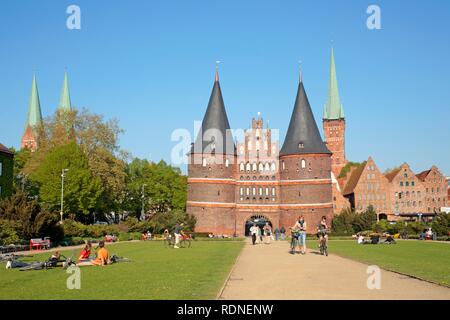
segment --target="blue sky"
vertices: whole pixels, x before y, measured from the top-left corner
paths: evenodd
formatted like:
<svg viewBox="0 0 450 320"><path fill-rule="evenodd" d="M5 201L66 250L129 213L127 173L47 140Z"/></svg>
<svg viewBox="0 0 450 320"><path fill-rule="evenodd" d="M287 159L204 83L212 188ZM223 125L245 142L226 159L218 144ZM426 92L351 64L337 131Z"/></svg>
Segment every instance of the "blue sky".
<svg viewBox="0 0 450 320"><path fill-rule="evenodd" d="M121 137L121 146L136 156L170 161L170 152L175 143L170 141L172 130L179 128L193 129L193 120L202 120L212 87L216 60L220 60L220 79L231 127L247 127L259 110L272 128L279 128L282 139L287 129L296 93L299 60L303 60L303 77L308 96L320 128L322 112L327 93L330 43L334 41L338 80L347 120L347 158L360 162L371 155L382 170L408 162L416 172L427 169L434 163L446 174L450 176L450 75L449 42L450 1L380 1L376 0L330 1L210 1L137 1L71 0L21 1L3 0L0 12L0 142L8 146L18 147L24 128L33 71L36 71L43 114L47 116L54 112L58 102L65 66L68 70L72 102L78 108L86 107L109 118L117 118L125 132ZM366 27L367 7L375 3L381 7L381 30L370 30ZM71 3L81 7L81 30L66 29L67 8Z"/></svg>

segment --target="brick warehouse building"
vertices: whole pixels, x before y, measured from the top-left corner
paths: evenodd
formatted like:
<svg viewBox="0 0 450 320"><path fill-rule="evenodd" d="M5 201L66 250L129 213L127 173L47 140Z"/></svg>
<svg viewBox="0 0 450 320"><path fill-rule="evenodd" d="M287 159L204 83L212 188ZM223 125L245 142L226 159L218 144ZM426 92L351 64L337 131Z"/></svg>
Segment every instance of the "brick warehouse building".
<svg viewBox="0 0 450 320"><path fill-rule="evenodd" d="M236 147L232 136L219 82L217 71L216 77L201 129L188 155L188 188L187 213L192 214L197 218L196 231L242 236L249 220L260 218L270 222L275 227L283 226L287 229L294 224L298 216L303 214L308 224L308 232L312 233L323 214L331 220L333 213L331 168L332 164L331 153L322 140L307 97L301 77L299 82L297 95L289 126L284 143L279 153L277 144L271 142L270 129L263 130L263 122L260 118L252 120L252 128L246 132L244 143Z"/></svg>

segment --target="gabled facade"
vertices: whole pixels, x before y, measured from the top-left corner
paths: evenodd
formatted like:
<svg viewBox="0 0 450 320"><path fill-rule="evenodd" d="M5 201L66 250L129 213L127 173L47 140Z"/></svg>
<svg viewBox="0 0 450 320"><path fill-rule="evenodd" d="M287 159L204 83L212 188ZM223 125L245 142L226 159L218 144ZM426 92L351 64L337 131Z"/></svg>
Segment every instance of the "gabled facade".
<svg viewBox="0 0 450 320"><path fill-rule="evenodd" d="M441 211L440 207L447 207L448 203L448 186L445 175L444 177L437 167L433 165L429 170L424 171L420 173L416 176L420 181L422 185L425 190L424 196L424 206L427 212L432 213L436 213Z"/></svg>
<svg viewBox="0 0 450 320"><path fill-rule="evenodd" d="M349 200L352 208L359 212L366 210L371 205L375 211L379 216L383 215L387 216L391 214L390 206L389 187L388 181L380 171L375 162L370 156L368 160L352 170L348 173L349 177L343 193Z"/></svg>

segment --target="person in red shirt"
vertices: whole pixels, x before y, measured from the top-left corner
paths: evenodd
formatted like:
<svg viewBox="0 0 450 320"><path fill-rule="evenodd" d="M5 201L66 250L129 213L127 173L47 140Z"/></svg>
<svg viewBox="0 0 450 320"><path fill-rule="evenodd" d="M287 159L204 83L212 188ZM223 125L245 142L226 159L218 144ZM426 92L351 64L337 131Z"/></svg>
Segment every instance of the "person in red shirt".
<svg viewBox="0 0 450 320"><path fill-rule="evenodd" d="M91 241L88 241L88 242L85 246L83 250L82 250L78 259L78 262L88 261L91 254L92 245Z"/></svg>

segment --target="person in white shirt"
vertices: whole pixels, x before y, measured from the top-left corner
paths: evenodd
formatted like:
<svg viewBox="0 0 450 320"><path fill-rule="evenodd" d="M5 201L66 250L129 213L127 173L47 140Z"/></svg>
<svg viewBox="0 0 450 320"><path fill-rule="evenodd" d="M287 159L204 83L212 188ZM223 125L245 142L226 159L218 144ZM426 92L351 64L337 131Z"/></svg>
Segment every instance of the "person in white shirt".
<svg viewBox="0 0 450 320"><path fill-rule="evenodd" d="M364 242L364 236L361 234L359 234L357 238L357 243L359 244L363 244Z"/></svg>
<svg viewBox="0 0 450 320"><path fill-rule="evenodd" d="M259 228L255 225L257 224L253 224L253 225L250 229L250 231L252 239L252 243L254 246L257 238L257 234L259 230Z"/></svg>

